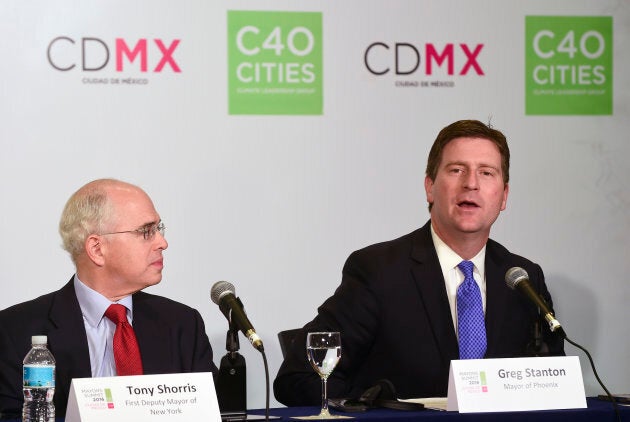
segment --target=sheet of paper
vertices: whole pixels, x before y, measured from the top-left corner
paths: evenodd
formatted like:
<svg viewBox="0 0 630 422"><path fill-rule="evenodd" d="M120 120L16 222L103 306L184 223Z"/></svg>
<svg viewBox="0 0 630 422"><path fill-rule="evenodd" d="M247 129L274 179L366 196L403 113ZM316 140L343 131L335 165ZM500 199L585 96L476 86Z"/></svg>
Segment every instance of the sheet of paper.
<svg viewBox="0 0 630 422"><path fill-rule="evenodd" d="M446 410L447 402L447 397L429 397L427 398L423 398L401 399L398 400L402 402L417 403L423 404L426 408L430 409L439 410Z"/></svg>

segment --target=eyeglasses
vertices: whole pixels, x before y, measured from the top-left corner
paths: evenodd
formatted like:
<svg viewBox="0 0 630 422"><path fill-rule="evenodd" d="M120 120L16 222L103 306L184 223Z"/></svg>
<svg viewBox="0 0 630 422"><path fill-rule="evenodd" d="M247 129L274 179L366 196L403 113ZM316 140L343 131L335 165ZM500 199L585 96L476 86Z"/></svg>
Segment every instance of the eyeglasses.
<svg viewBox="0 0 630 422"><path fill-rule="evenodd" d="M105 233L100 234L101 236L106 235L118 234L127 233L134 233L141 234L145 240L149 240L153 238L158 231L164 237L166 226L161 220L156 223L150 223L144 226L134 230Z"/></svg>

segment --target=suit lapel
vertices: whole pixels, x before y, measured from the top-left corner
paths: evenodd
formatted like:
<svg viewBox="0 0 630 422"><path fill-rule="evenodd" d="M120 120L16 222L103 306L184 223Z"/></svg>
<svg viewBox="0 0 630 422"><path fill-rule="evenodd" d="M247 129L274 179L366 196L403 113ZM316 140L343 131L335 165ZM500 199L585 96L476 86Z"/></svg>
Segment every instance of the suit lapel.
<svg viewBox="0 0 630 422"><path fill-rule="evenodd" d="M72 282L72 280L58 291L53 300L50 311L49 317L53 327L48 333L51 350L54 350L56 360L60 360L68 359L70 364L68 367L76 368L76 373L73 373L74 376L91 376L91 368L86 334L82 315ZM76 354L78 350L86 351L83 353Z"/></svg>
<svg viewBox="0 0 630 422"><path fill-rule="evenodd" d="M411 271L426 313L426 317L432 329L434 338L442 357L448 360L458 359L458 347L447 295L444 278L430 233L430 221L414 235L411 255L412 261Z"/></svg>
<svg viewBox="0 0 630 422"><path fill-rule="evenodd" d="M503 323L503 318L509 310L507 308L509 301L507 296L509 292L505 285L504 276L507 269L506 255L502 254L500 249L496 247L493 241L489 240L487 244L485 265L486 269L486 324L488 344L487 355L493 355L494 351L496 345L501 343Z"/></svg>
<svg viewBox="0 0 630 422"><path fill-rule="evenodd" d="M50 308L49 317L52 326L47 335L50 349L54 356L56 361L57 390L56 394L67 396L70 391L63 391L66 385L69 385L73 378L82 378L91 377L91 368L87 338L82 315L71 279L66 285L55 294Z"/></svg>
<svg viewBox="0 0 630 422"><path fill-rule="evenodd" d="M150 305L150 296L143 292L139 292L133 295L133 326L138 342L145 374L166 373L165 366L175 358L171 354L171 345L167 342L171 337L167 331L169 326L163 322L163 318L157 313L153 309Z"/></svg>

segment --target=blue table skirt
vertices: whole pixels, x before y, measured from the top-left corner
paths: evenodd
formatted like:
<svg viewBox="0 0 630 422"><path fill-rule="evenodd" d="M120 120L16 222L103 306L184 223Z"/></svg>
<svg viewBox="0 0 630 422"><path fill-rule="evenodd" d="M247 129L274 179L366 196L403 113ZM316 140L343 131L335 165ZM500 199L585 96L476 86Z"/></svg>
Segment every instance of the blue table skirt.
<svg viewBox="0 0 630 422"><path fill-rule="evenodd" d="M478 421L515 422L536 420L541 422L548 421L595 422L616 422L617 420L612 403L593 398L587 398L587 409L574 409L516 412L478 413L459 414L458 412L449 412L433 410L415 411L403 411L384 409L374 409L358 413L349 413L330 411L334 414L340 414L355 417L354 421L368 421L372 422L383 421L411 421L438 420L444 422L451 421ZM269 411L270 416L278 416L285 420L295 420L291 417L314 415L319 413L319 407L292 407L290 408L274 408ZM622 421L630 421L630 407L618 405ZM265 415L264 409L255 409L247 412L253 415Z"/></svg>

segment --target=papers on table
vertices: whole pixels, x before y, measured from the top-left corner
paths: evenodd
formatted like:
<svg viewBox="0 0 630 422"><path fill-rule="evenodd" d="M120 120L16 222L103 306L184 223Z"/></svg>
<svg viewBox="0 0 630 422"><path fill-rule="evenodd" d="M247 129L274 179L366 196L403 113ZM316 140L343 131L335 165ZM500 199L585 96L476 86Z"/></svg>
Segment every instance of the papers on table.
<svg viewBox="0 0 630 422"><path fill-rule="evenodd" d="M423 398L401 399L398 400L402 402L417 403L423 404L427 409L440 410L446 411L447 401L447 397L430 397L428 398Z"/></svg>

